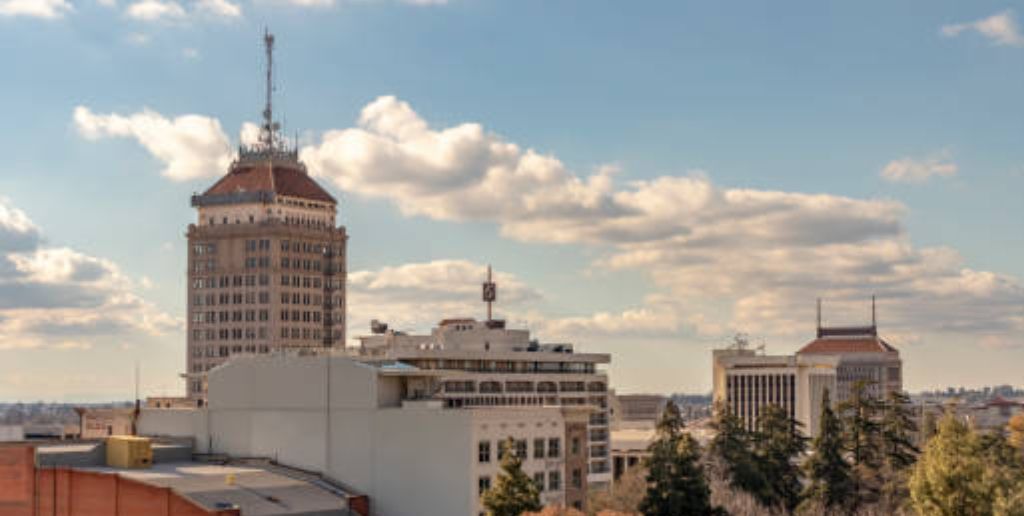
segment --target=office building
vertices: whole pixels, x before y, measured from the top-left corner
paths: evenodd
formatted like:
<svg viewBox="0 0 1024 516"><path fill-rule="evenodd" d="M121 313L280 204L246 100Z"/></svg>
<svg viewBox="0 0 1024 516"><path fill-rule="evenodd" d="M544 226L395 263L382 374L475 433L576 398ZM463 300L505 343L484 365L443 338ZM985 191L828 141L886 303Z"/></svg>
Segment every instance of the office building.
<svg viewBox="0 0 1024 516"><path fill-rule="evenodd" d="M264 354L281 349L327 348L345 345L346 229L336 225L337 200L308 175L305 165L299 161L296 147L280 136L270 106L273 36L267 34L267 103L258 143L241 146L226 175L191 201L198 218L188 228L188 296L187 397L200 403L204 398L206 372L238 354Z"/></svg>

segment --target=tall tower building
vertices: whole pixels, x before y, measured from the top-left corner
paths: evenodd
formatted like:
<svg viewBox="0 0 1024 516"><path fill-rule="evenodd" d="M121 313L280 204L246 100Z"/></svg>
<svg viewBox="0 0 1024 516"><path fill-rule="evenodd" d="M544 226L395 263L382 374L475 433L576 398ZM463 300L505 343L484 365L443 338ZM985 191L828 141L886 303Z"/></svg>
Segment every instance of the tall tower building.
<svg viewBox="0 0 1024 516"><path fill-rule="evenodd" d="M344 347L346 302L346 227L336 226L337 200L308 175L305 165L299 161L296 143L284 140L272 112L274 36L266 32L266 104L258 143L241 146L226 175L203 193L192 196L191 203L197 210L197 222L188 226L188 307L187 396L200 402L206 398L206 372L237 354L259 354L284 349Z"/></svg>

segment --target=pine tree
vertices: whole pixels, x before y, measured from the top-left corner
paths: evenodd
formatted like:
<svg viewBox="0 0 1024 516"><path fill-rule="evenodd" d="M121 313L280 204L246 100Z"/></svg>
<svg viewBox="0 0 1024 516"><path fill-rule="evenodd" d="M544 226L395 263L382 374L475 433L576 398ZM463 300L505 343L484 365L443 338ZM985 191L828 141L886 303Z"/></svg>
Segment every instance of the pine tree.
<svg viewBox="0 0 1024 516"><path fill-rule="evenodd" d="M770 405L762 408L758 420L758 430L755 434L754 447L758 465L768 489L769 496L761 502L770 507L780 507L792 512L800 502L802 485L800 469L796 461L801 457L806 448L806 440L798 431L797 424L781 406Z"/></svg>
<svg viewBox="0 0 1024 516"><path fill-rule="evenodd" d="M854 505L873 502L877 500L881 487L882 447L881 425L879 421L879 403L868 391L869 383L861 380L854 383L849 401L841 404L839 409L842 416L843 433L853 472L854 489L857 495L853 500Z"/></svg>
<svg viewBox="0 0 1024 516"><path fill-rule="evenodd" d="M647 491L639 509L645 516L672 516L688 514L714 514L710 504L710 492L703 475L700 463L700 446L691 435L683 431L684 425L678 408L673 402L669 401L657 425L657 436L648 449L651 455L646 464L648 469L647 484Z"/></svg>
<svg viewBox="0 0 1024 516"><path fill-rule="evenodd" d="M730 411L726 405L719 403L715 408L711 426L715 433L708 450L709 457L716 470L729 484L734 489L749 493L763 504L771 504L771 491L760 468L758 460L753 451L753 435L744 428L742 420Z"/></svg>
<svg viewBox="0 0 1024 516"><path fill-rule="evenodd" d="M483 504L490 516L518 516L525 512L533 512L541 510L538 487L522 470L521 460L516 454L514 448L514 442L510 436L503 444L503 456L501 460L501 467L502 471L498 476L495 484L483 494Z"/></svg>
<svg viewBox="0 0 1024 516"><path fill-rule="evenodd" d="M920 451L914 444L914 436L919 432L910 407L911 400L907 394L893 391L890 395L884 407L884 412L881 423L881 431L883 454L881 498L883 508L892 511L904 506L909 499L909 491L907 485L909 470L914 464Z"/></svg>
<svg viewBox="0 0 1024 516"><path fill-rule="evenodd" d="M804 494L805 499L803 506L825 510L843 510L850 507L856 494L853 476L850 466L843 457L844 446L842 438L841 422L832 409L827 388L823 394L821 409L819 432L812 444L812 455L805 463L807 482Z"/></svg>

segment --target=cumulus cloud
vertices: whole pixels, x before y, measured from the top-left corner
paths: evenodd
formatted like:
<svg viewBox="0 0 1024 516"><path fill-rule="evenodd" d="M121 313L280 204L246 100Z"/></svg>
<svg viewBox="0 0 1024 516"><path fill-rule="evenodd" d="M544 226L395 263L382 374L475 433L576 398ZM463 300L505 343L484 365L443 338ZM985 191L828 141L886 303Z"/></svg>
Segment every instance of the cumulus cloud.
<svg viewBox="0 0 1024 516"><path fill-rule="evenodd" d="M200 0L194 5L197 12L210 15L215 17L230 18L241 18L242 12L240 5L226 0Z"/></svg>
<svg viewBox="0 0 1024 516"><path fill-rule="evenodd" d="M300 153L314 174L331 182L344 191L392 202L406 215L451 221L489 221L498 225L503 235L520 241L583 244L602 251L594 266L608 270L643 270L673 303L655 300L627 310L544 322L552 329L613 333L641 325L654 332L690 331L703 334L740 329L774 335L804 335L813 330L813 299L824 295L836 313L866 313L863 307L873 293L887 300L888 328L901 333L991 331L1007 332L1024 330L1020 307L1024 302L1024 288L1017 277L970 269L954 249L912 246L903 226L905 207L891 200L849 198L844 196L720 187L702 172L615 184L615 168L603 168L583 177L572 172L557 158L514 144L472 122L441 129L433 128L406 103L393 97L382 97L364 107L356 127L330 131ZM904 164L891 167L891 176L904 180L955 173L955 165L942 156L920 167Z"/></svg>
<svg viewBox="0 0 1024 516"><path fill-rule="evenodd" d="M73 121L80 135L89 140L117 137L134 139L151 154L166 165L162 174L173 181L184 181L207 177L215 177L224 173L231 160L232 150L229 140L216 119L197 115L185 115L170 119L148 109L126 116L115 114L96 114L83 105L74 109Z"/></svg>
<svg viewBox="0 0 1024 516"><path fill-rule="evenodd" d="M958 166L952 161L948 152L942 152L938 156L921 159L906 157L891 161L880 171L880 176L887 181L892 182L915 183L923 183L934 177L953 177L958 171Z"/></svg>
<svg viewBox="0 0 1024 516"><path fill-rule="evenodd" d="M174 21L186 18L186 11L180 4L172 0L141 0L128 6L125 11L126 16L137 20L150 22L155 21Z"/></svg>
<svg viewBox="0 0 1024 516"><path fill-rule="evenodd" d="M955 37L965 32L974 31L989 39L996 45L1011 46L1024 46L1024 39L1012 11L1008 10L983 19L972 22L946 25L941 28L941 33L948 37Z"/></svg>
<svg viewBox="0 0 1024 516"><path fill-rule="evenodd" d="M162 334L180 328L180 321L159 310L136 294L139 284L123 274L114 263L63 247L47 247L42 244L38 230L25 214L5 200L0 200L0 349L31 347L80 347L92 345L88 339Z"/></svg>
<svg viewBox="0 0 1024 516"><path fill-rule="evenodd" d="M27 17L45 19L54 19L63 17L63 15L74 10L72 4L64 0L0 0L0 17Z"/></svg>

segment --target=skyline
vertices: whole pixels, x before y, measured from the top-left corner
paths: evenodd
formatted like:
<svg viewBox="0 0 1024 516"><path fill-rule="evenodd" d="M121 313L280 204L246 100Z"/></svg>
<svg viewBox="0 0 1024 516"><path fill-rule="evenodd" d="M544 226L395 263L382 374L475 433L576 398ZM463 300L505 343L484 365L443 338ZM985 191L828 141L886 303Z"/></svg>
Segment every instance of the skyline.
<svg viewBox="0 0 1024 516"><path fill-rule="evenodd" d="M824 298L826 324L866 323L871 295L877 295L880 333L901 350L908 390L1022 382L1016 365L1024 355L1023 219L1024 154L1019 145L1024 46L1016 12L997 2L842 6L749 6L742 16L714 6L587 4L583 18L571 6L477 1L232 3L227 0L68 3L61 0L0 0L0 42L11 51L13 78L0 98L6 165L0 167L0 357L0 399L118 399L131 392L133 363L142 361L144 394L183 394L186 226L195 219L187 200L226 172L236 145L252 140L262 104L262 29L267 19L278 38L275 109L298 132L301 160L340 203L338 221L350 232L349 339L368 332L371 317L405 330L424 331L443 317L484 315L478 287L492 263L498 285L497 316L533 330L542 341L571 341L584 351L612 352L611 383L620 392L709 392L711 351L742 330L773 352L790 353L813 338L815 298Z"/></svg>

